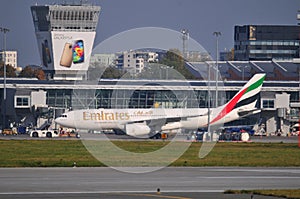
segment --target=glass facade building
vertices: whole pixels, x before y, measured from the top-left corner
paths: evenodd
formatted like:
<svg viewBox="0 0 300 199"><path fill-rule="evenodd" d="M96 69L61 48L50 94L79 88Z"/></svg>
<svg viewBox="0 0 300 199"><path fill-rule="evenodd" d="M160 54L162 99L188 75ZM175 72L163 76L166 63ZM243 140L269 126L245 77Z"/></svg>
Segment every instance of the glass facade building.
<svg viewBox="0 0 300 199"><path fill-rule="evenodd" d="M91 83L58 81L45 81L33 79L23 79L15 78L7 80L7 122L19 122L24 121L24 124L30 124L33 120L35 125L44 119L53 119L68 110L110 108L124 109L131 108L184 108L203 108L208 108L208 101L213 109L216 105L215 86L212 81L209 88L206 81L154 80L124 80L102 79L98 82ZM275 132L278 124L280 124L281 117L277 116L278 109L281 105L277 96L282 94L290 96L286 102L289 106L286 117L287 122L293 125L299 121L299 81L265 81L263 85L262 91L258 97L257 107L262 110L260 114L251 116L227 125L252 125L260 122L260 118L265 123L269 132ZM219 85L218 100L218 105L221 105L233 98L236 93L245 83L245 81L225 81ZM3 103L1 99L2 91L3 79L0 79L0 103ZM41 120L34 120L37 118L41 118ZM0 106L0 113L2 108Z"/></svg>
<svg viewBox="0 0 300 199"><path fill-rule="evenodd" d="M51 89L47 90L47 106L66 109L72 108L74 110L82 109L115 108L119 109L130 108L152 108L156 107L171 108L206 108L208 105L208 94L207 90L163 90L152 88L154 89L140 89L136 90L122 89L97 89L93 90L85 89ZM228 101L235 95L236 91L227 91L225 95L224 91L220 91L219 94L219 104L221 104ZM215 100L214 93L211 93L210 103L213 108L215 104Z"/></svg>
<svg viewBox="0 0 300 199"><path fill-rule="evenodd" d="M295 58L299 58L299 50L300 30L300 26L266 25L246 25L244 26L235 26L234 41L234 59L242 61L257 60L289 60Z"/></svg>

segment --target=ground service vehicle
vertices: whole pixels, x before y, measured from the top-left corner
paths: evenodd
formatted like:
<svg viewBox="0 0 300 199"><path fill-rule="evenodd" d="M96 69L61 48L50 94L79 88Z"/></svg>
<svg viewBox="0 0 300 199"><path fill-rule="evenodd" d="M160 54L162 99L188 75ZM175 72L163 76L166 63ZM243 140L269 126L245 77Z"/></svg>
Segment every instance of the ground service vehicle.
<svg viewBox="0 0 300 199"><path fill-rule="evenodd" d="M55 137L59 137L59 132L56 130L33 130L31 131L30 132L30 137L45 137L50 138Z"/></svg>
<svg viewBox="0 0 300 199"><path fill-rule="evenodd" d="M8 135L17 135L17 131L15 130L9 129L5 129L2 131L2 135L5 135L3 136Z"/></svg>

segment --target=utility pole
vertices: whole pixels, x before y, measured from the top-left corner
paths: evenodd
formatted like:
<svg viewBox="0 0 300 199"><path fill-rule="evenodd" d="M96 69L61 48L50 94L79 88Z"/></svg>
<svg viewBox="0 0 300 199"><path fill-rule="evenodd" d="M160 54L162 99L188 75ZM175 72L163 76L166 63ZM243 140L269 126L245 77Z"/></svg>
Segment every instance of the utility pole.
<svg viewBox="0 0 300 199"><path fill-rule="evenodd" d="M10 31L10 30L6 28L0 27L0 31L4 33L4 39L3 56L4 78L4 83L3 100L3 121L2 126L3 124L2 128L5 129L6 127L6 33Z"/></svg>
<svg viewBox="0 0 300 199"><path fill-rule="evenodd" d="M221 32L213 32L213 35L216 36L216 76L215 74L216 78L216 91L215 98L216 96L215 107L219 106L218 105L218 77L219 79L218 75L219 71L218 62L219 56L218 58L219 50L219 36L221 36Z"/></svg>
<svg viewBox="0 0 300 199"><path fill-rule="evenodd" d="M207 116L208 114L208 119L207 124L208 122L207 127L207 134L211 136L212 138L212 134L210 132L210 108L211 110L210 97L211 97L210 94L210 67L211 67L208 63L208 112Z"/></svg>

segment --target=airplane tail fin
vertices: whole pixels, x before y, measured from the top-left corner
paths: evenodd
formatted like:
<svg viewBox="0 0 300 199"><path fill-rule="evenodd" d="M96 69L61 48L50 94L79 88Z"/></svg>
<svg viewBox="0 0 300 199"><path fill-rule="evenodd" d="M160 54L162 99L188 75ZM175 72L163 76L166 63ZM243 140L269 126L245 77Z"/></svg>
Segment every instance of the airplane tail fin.
<svg viewBox="0 0 300 199"><path fill-rule="evenodd" d="M241 103L240 102L250 98L254 96L256 96L260 93L263 82L265 78L266 74L255 74L243 87L232 99L231 101L233 100L237 100L237 103Z"/></svg>
<svg viewBox="0 0 300 199"><path fill-rule="evenodd" d="M216 116L211 122L212 123L213 123L221 119L226 115L235 109L240 108L238 112L248 111L252 111L256 110L255 106L260 93L263 82L265 78L266 74L255 74L242 88L229 102L224 105L220 107L221 109L219 113Z"/></svg>

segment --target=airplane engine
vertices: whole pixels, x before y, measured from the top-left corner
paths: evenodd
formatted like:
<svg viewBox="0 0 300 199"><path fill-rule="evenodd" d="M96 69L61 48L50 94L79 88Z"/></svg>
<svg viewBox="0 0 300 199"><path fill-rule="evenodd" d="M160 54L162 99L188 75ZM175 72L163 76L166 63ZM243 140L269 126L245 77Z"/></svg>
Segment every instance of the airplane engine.
<svg viewBox="0 0 300 199"><path fill-rule="evenodd" d="M126 130L126 134L131 136L138 137L142 137L149 134L151 130L150 127L143 123L135 123L131 124L127 124L125 130Z"/></svg>

